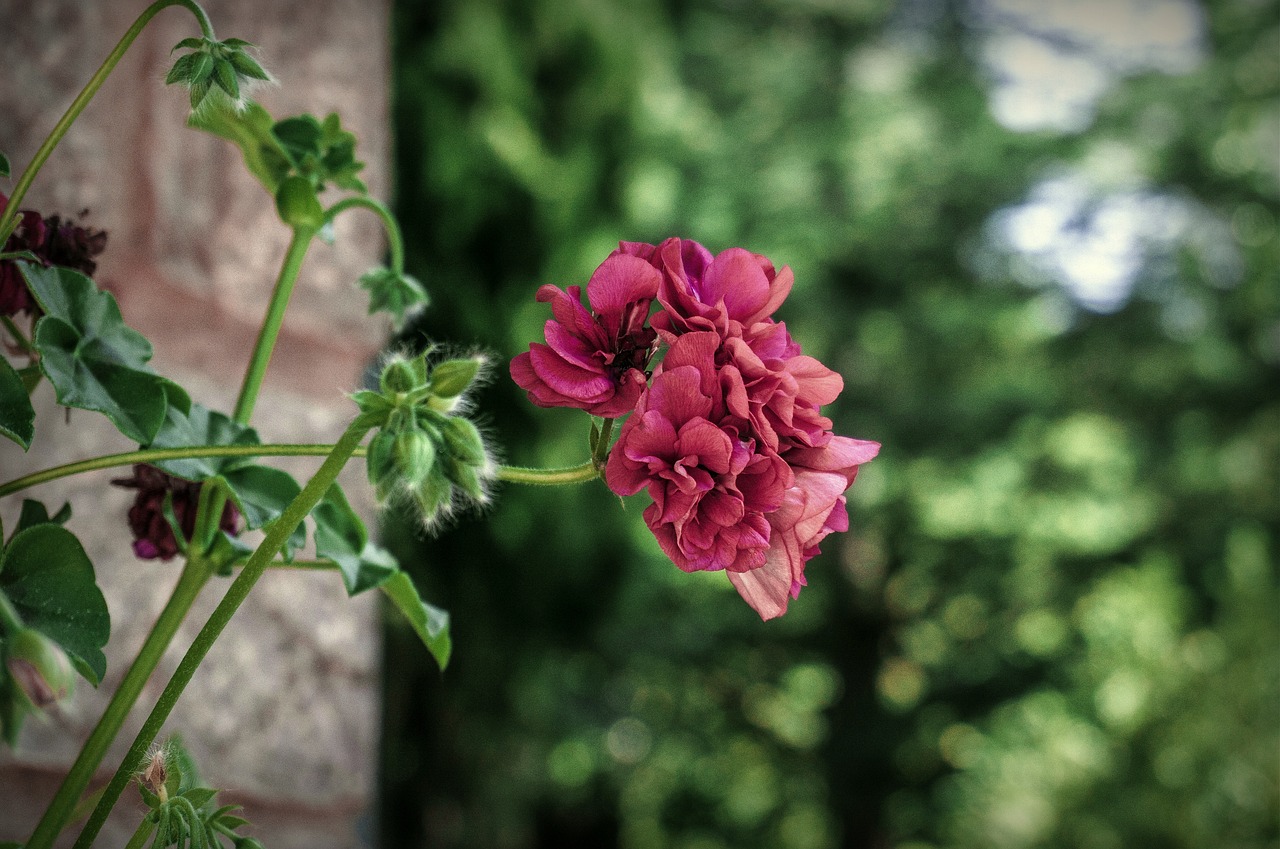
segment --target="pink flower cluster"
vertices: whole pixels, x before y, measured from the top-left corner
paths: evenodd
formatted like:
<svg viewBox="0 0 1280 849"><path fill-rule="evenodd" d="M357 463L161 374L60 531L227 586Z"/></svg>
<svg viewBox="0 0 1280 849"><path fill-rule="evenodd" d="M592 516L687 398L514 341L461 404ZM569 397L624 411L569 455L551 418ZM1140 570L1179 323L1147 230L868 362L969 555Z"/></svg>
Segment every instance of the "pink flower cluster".
<svg viewBox="0 0 1280 849"><path fill-rule="evenodd" d="M804 568L828 533L848 529L844 492L853 482L859 465L875 457L879 444L834 435L820 407L835 400L844 386L841 376L807 355L773 316L792 288L793 275L787 266L777 271L767 258L736 247L714 256L697 242L672 238L657 246L624 242L593 274L586 289L590 310L582 305L580 288L540 287L537 300L550 302L554 317L545 324L546 344L535 343L511 362L511 374L536 405L575 407L610 419L633 413L623 424L605 468L606 483L620 496L646 489L653 501L643 516L665 554L684 571L725 570L742 597L766 620L781 615L805 583ZM661 344L667 347L661 362L650 374L649 365Z"/></svg>

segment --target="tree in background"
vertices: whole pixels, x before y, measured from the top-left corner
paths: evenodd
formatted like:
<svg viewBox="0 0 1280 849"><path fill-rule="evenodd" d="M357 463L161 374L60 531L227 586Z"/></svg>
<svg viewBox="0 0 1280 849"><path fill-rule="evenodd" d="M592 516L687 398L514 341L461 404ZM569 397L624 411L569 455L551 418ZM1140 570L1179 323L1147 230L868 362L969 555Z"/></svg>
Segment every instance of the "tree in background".
<svg viewBox="0 0 1280 849"><path fill-rule="evenodd" d="M1277 547L1280 535L1280 173L1280 9L1268 2L1134 4L1091 11L1071 4L540 0L398 4L395 65L399 214L409 237L408 267L430 287L434 303L410 339L449 333L510 358L539 335L546 308L532 300L538 284L581 285L617 241L688 236L714 249L742 245L793 267L798 284L782 315L808 351L844 374L847 390L829 414L840 428L884 443L851 494L852 529L809 565L809 587L784 618L762 625L725 582L682 574L661 556L631 504L623 516L601 485L537 494L505 490L488 519L425 543L406 525L386 530L403 563L430 562L420 579L454 618L456 660L443 680L395 630L388 643L384 811L420 810L419 820L383 814L384 845L446 847L1078 847L1264 847L1277 845ZM552 465L585 457L586 437L568 411L534 410L504 374L482 399L513 462Z"/></svg>

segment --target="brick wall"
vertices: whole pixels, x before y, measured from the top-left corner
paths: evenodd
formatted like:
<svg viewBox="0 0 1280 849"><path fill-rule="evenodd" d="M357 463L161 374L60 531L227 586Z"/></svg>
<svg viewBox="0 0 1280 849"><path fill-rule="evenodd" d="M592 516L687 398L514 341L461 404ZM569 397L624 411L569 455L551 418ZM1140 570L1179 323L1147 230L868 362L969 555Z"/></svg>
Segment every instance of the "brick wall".
<svg viewBox="0 0 1280 849"><path fill-rule="evenodd" d="M126 321L155 343L154 368L184 385L205 405L229 412L288 238L263 190L245 171L233 146L185 127L185 92L162 85L174 43L199 32L189 12L170 7L146 30L45 168L23 205L64 216L88 208L90 223L111 233L96 279L117 294ZM227 799L246 805L257 836L271 849L368 846L378 719L376 598L348 601L336 575L279 572L264 577L192 682L165 729L183 734L213 786L228 788ZM362 175L375 195L386 197L388 182L388 3L351 0L210 0L205 4L220 37L238 36L258 44L261 59L282 84L254 93L274 116L337 111L360 139L359 156L370 164ZM30 721L15 752L0 753L0 839L24 839L151 625L177 577L177 566L133 558L123 517L131 494L105 484L121 470L72 479L27 493L55 506L69 499L75 512L70 524L92 557L113 618L107 677L100 692L82 685L71 704L44 723ZM383 254L384 244L373 216L352 212L338 221L336 246L314 245L300 278L254 424L266 441L332 441L354 410L343 394L353 389L387 332L384 321L366 316L364 295L353 282ZM146 3L142 0L46 0L40 3L0 0L6 48L0 94L0 147L19 171L67 105ZM0 478L106 452L133 449L99 415L75 410L68 428L47 384L36 392L38 439L27 454L8 442L0 446ZM106 762L113 768L188 643L227 585L217 578L209 584ZM136 824L141 803L129 790L97 845L122 846ZM373 517L361 467L347 471L348 492L368 518ZM0 502L0 514L11 528L22 499ZM318 462L281 463L303 480Z"/></svg>

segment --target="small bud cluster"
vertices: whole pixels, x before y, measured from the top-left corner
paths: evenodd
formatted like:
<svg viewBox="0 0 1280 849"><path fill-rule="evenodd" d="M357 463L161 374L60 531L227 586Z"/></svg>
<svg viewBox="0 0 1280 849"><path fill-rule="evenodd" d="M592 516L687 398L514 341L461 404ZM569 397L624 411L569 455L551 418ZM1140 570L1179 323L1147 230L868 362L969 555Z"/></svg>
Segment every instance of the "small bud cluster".
<svg viewBox="0 0 1280 849"><path fill-rule="evenodd" d="M242 87L260 81L269 81L272 77L244 49L253 45L241 39L233 38L222 41L194 37L182 40L172 50L189 49L193 51L178 58L166 77L166 84L182 84L189 89L192 110L198 110L210 95L219 91L234 105L243 106Z"/></svg>
<svg viewBox="0 0 1280 849"><path fill-rule="evenodd" d="M498 466L476 425L467 416L467 392L475 386L486 362L479 356L443 360L431 365L426 354L413 358L392 357L382 370L379 392L363 391L353 396L364 412L380 418L384 424L369 444L366 463L369 478L380 500L396 500L412 502L425 525L431 528L465 506L488 504L490 482L496 477Z"/></svg>

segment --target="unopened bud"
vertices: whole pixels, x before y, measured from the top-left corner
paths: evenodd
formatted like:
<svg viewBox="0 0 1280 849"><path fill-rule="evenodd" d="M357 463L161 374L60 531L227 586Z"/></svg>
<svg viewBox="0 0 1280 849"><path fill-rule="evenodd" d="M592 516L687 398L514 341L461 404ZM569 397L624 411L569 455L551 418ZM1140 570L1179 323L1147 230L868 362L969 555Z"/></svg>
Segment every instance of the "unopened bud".
<svg viewBox="0 0 1280 849"><path fill-rule="evenodd" d="M448 453L462 463L472 466L482 466L485 462L486 457L483 439L473 422L468 419L456 416L447 418L441 430L442 437Z"/></svg>
<svg viewBox="0 0 1280 849"><path fill-rule="evenodd" d="M401 431L395 435L393 447L396 467L399 472L411 486L416 486L428 476L435 464L436 458L436 450L432 438L424 431L416 428Z"/></svg>
<svg viewBox="0 0 1280 849"><path fill-rule="evenodd" d="M409 392L418 386L416 370L409 361L401 359L392 359L383 369L380 379L380 386L383 392L388 394Z"/></svg>
<svg viewBox="0 0 1280 849"><path fill-rule="evenodd" d="M36 708L43 709L69 696L73 689L74 681L74 672L65 652L55 642L36 630L27 628L21 630L8 641L5 660L9 674L23 694Z"/></svg>
<svg viewBox="0 0 1280 849"><path fill-rule="evenodd" d="M385 429L379 431L370 442L366 456L366 464L368 479L375 488L378 499L383 500L391 493L395 480L395 433Z"/></svg>
<svg viewBox="0 0 1280 849"><path fill-rule="evenodd" d="M434 367L430 376L432 395L441 398L454 398L466 391L477 375L483 363L480 358L445 360Z"/></svg>
<svg viewBox="0 0 1280 849"><path fill-rule="evenodd" d="M324 225L324 211L318 199L315 187L310 180L305 177L295 175L287 177L281 182L276 194L276 203L278 214L282 221L291 227L301 229L318 230Z"/></svg>
<svg viewBox="0 0 1280 849"><path fill-rule="evenodd" d="M471 500L477 502L484 502L486 498L486 489L477 466L463 462L452 457L444 464L447 477L455 486Z"/></svg>
<svg viewBox="0 0 1280 849"><path fill-rule="evenodd" d="M452 503L452 485L438 465L431 470L423 482L412 492L421 512L424 522L430 523L444 510Z"/></svg>

